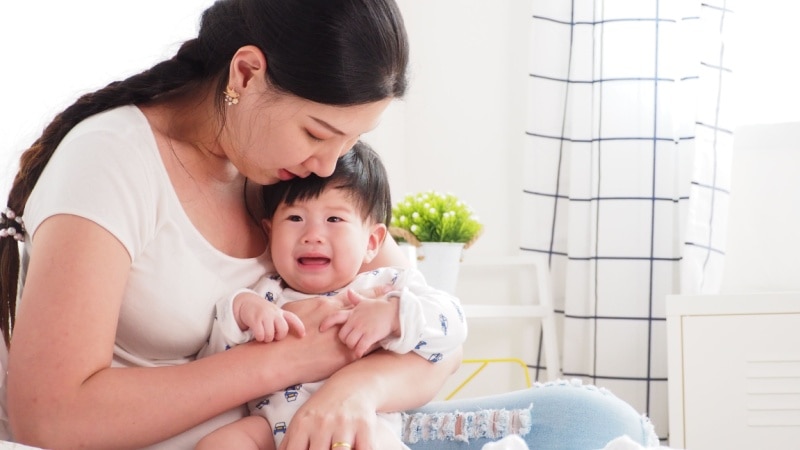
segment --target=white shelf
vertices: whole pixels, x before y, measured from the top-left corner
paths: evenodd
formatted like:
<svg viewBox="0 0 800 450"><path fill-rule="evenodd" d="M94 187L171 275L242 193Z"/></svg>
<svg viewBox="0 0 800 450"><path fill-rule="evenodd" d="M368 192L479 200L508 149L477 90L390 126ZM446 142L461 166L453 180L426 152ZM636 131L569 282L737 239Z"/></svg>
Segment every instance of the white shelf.
<svg viewBox="0 0 800 450"><path fill-rule="evenodd" d="M495 257L485 257L472 261L466 260L461 263L461 273L471 277L475 275L476 271L508 270L518 272L520 276L529 276L536 281L536 292L530 292L530 288L520 293L521 299L526 304L461 304L468 319L505 318L535 319L541 321L548 377L551 381L559 378L561 373L553 304L553 297L548 266L547 256L543 254L519 255Z"/></svg>
<svg viewBox="0 0 800 450"><path fill-rule="evenodd" d="M525 318L544 317L550 313L547 309L540 305L476 305L464 304L462 306L467 317L472 318Z"/></svg>

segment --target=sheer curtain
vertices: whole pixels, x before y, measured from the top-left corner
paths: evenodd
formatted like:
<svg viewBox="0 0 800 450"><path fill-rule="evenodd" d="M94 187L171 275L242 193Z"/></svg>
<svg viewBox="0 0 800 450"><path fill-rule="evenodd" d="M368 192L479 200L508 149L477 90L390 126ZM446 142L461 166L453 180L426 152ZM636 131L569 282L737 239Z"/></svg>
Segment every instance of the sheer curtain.
<svg viewBox="0 0 800 450"><path fill-rule="evenodd" d="M523 203L523 251L548 254L559 316L564 378L579 378L607 388L653 419L661 439L667 439L667 381L665 318L665 295L677 293L716 292L721 281L733 133L728 105L731 70L727 67L725 37L730 28L731 2L612 0L536 0L532 1ZM541 378L543 357L531 364Z"/></svg>

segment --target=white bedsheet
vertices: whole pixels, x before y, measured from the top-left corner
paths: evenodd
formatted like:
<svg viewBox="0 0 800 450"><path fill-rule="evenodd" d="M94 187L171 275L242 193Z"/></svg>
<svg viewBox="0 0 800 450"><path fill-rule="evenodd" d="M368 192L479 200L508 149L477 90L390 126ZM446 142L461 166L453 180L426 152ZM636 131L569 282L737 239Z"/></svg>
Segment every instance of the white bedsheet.
<svg viewBox="0 0 800 450"><path fill-rule="evenodd" d="M0 450L27 450L25 449L34 450L42 450L36 447L31 447L26 445L5 441L0 441Z"/></svg>
<svg viewBox="0 0 800 450"><path fill-rule="evenodd" d="M607 444L603 449L596 449L599 450L661 450L678 450L663 446L655 447L645 447L637 443L626 435L615 439ZM530 450L522 438L515 435L510 435L496 442L487 444L483 446L482 450Z"/></svg>
<svg viewBox="0 0 800 450"><path fill-rule="evenodd" d="M648 450L652 449L665 450L679 450L674 448L662 446L654 447L645 447L637 443L630 438L626 435L624 435L615 439L606 445L602 450Z"/></svg>

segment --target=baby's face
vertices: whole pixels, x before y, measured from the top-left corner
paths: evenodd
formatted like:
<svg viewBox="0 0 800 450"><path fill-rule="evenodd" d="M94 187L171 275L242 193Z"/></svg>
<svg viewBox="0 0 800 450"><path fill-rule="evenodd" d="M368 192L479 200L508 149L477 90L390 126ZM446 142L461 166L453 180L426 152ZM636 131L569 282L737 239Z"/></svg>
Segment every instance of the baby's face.
<svg viewBox="0 0 800 450"><path fill-rule="evenodd" d="M328 188L318 198L296 202L292 205L280 204L273 217L270 232L271 253L276 270L287 284L294 289L308 294L320 294L340 289L352 281L359 272L370 251L374 251L379 244L373 234L373 225L362 220L360 213L346 191L335 188Z"/></svg>

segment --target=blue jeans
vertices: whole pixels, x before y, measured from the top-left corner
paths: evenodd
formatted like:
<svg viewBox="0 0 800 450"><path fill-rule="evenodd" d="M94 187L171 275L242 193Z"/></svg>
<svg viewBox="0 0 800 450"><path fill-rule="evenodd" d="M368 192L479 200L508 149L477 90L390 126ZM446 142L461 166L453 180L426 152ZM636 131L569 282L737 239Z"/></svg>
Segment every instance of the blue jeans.
<svg viewBox="0 0 800 450"><path fill-rule="evenodd" d="M625 434L643 446L658 446L658 439L649 420L623 401L606 390L574 381L558 381L538 385L532 388L491 396L459 400L434 402L404 414L404 441L413 450L458 450L479 449L485 444L503 437L504 432L488 438L479 430L516 428L532 450L571 449L578 450L601 449L610 441ZM460 424L467 423L467 433L472 433L467 440L454 438L452 422L456 417L460 417L458 429L464 431ZM486 426L486 417L499 420Z"/></svg>

